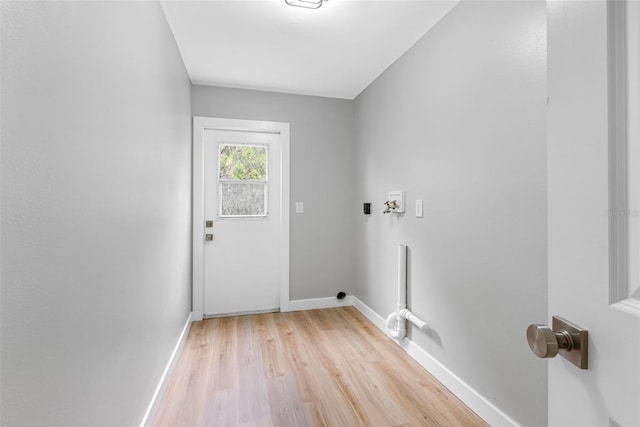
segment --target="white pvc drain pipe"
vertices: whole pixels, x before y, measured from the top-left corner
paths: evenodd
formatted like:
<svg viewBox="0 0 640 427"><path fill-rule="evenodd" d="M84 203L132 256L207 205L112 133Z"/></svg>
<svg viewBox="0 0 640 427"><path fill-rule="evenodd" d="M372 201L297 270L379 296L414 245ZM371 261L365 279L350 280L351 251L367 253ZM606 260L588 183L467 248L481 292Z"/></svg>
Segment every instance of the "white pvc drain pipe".
<svg viewBox="0 0 640 427"><path fill-rule="evenodd" d="M409 321L421 329L426 328L426 323L417 317L407 309L407 247L404 245L399 245L398 250L398 288L397 311L391 313L387 318L387 325L389 337L399 340L405 337L407 328L406 322Z"/></svg>

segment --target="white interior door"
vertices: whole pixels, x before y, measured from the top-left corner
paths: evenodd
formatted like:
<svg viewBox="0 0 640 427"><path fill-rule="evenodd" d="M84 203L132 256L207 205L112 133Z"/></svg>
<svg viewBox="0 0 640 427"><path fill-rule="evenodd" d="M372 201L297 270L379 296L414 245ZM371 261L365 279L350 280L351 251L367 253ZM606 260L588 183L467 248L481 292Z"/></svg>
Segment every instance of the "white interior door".
<svg viewBox="0 0 640 427"><path fill-rule="evenodd" d="M212 240L205 239L204 254L204 316L213 316L252 312L277 311L280 303L280 254L279 241L280 207L280 151L279 134L273 133L209 129L204 132L204 192L205 232Z"/></svg>
<svg viewBox="0 0 640 427"><path fill-rule="evenodd" d="M634 285L625 288L625 294L617 301L611 297L622 282L615 275L619 262L625 265L620 276L636 277L640 266L637 255L622 259L616 249L620 242L612 223L621 219L628 222L630 233L626 236L630 247L637 243L638 206L629 205L625 210L612 209L610 203L619 188L611 185L610 174L615 175L615 159L608 150L611 137L609 99L610 92L608 54L608 4L604 1L548 1L548 69L549 109L548 122L549 316L559 315L589 330L589 368L583 371L560 357L549 361L549 425L557 426L640 426L640 310L634 309ZM637 83L640 75L637 70L628 77ZM630 119L638 121L638 113Z"/></svg>

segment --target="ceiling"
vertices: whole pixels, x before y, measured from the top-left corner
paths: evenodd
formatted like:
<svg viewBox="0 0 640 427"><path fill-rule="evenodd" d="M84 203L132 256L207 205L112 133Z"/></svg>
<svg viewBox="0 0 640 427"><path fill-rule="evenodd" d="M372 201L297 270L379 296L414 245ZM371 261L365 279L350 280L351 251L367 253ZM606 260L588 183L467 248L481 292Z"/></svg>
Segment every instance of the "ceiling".
<svg viewBox="0 0 640 427"><path fill-rule="evenodd" d="M330 0L315 10L289 6L282 0L211 0L207 1L162 1L162 6L193 84L211 85L338 98L353 99L404 53L457 4L458 0Z"/></svg>

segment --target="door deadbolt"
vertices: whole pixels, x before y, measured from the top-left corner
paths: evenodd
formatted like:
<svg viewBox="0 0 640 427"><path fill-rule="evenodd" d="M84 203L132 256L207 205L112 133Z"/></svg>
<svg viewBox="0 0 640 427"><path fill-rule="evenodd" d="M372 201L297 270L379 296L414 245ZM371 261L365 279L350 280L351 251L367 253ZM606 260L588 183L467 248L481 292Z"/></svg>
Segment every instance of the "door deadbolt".
<svg viewBox="0 0 640 427"><path fill-rule="evenodd" d="M213 241L213 234L206 234L205 237L205 241Z"/></svg>
<svg viewBox="0 0 640 427"><path fill-rule="evenodd" d="M583 370L588 368L588 331L566 320L553 315L552 322L552 329L545 325L537 324L531 324L527 329L527 339L529 346L534 354L541 358L552 358L559 354Z"/></svg>

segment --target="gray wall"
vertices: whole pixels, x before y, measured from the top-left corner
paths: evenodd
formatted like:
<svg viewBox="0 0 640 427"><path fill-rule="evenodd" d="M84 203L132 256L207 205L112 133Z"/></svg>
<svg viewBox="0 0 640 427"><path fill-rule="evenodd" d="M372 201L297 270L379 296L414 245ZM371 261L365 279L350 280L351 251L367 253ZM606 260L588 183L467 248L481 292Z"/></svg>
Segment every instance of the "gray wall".
<svg viewBox="0 0 640 427"><path fill-rule="evenodd" d="M134 425L140 423L190 310L190 83L160 6L152 2L37 2L2 2L2 246L1 279L2 425Z"/></svg>
<svg viewBox="0 0 640 427"><path fill-rule="evenodd" d="M333 296L340 290L352 294L354 279L354 239L353 216L349 212L359 204L353 200L354 154L353 101L317 97L281 94L248 90L201 86L195 85L192 90L192 114L198 116L290 122L291 203L290 221L290 296L292 300ZM304 214L296 214L294 206L297 201L304 201Z"/></svg>
<svg viewBox="0 0 640 427"><path fill-rule="evenodd" d="M372 217L356 216L358 243L356 295L383 317L394 310L396 297L396 245L405 243L410 247L409 286L409 307L433 327L428 333L412 330L411 338L477 391L523 425L546 425L547 364L533 357L523 337L528 324L546 321L546 41L545 2L462 2L356 99L357 198L375 203ZM406 189L408 208L403 216L381 214L388 190ZM415 199L424 199L425 218L414 217Z"/></svg>

